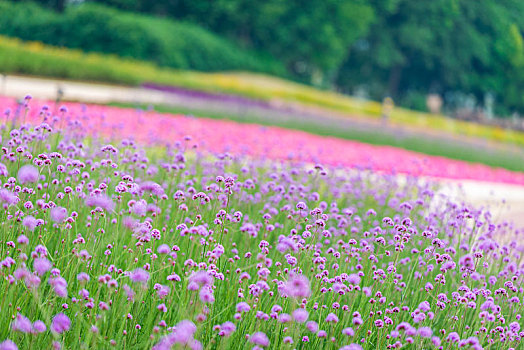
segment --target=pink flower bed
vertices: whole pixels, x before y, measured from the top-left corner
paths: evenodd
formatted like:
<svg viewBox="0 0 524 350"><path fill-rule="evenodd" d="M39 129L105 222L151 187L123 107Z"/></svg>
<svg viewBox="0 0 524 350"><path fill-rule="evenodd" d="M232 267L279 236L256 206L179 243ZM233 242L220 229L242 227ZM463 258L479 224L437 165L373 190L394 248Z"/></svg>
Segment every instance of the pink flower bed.
<svg viewBox="0 0 524 350"><path fill-rule="evenodd" d="M191 135L191 145L196 144L200 150L216 153L228 152L232 154L267 158L273 160L288 160L308 162L341 167L364 167L377 171L456 179L465 179L516 184L524 185L524 173L513 172L508 170L439 157L426 155L393 147L370 145L358 142L309 134L304 132L276 127L264 127L252 124L242 124L231 121L189 117L181 115L165 114L154 112L142 112L129 108L123 108L75 103L65 103L69 111L65 114L81 115L86 128L90 133L129 138L146 143L168 143L187 135ZM55 105L51 102L32 100L25 120L34 123L42 121L40 109L46 102L50 107ZM0 96L0 107L16 110L17 105L14 99Z"/></svg>

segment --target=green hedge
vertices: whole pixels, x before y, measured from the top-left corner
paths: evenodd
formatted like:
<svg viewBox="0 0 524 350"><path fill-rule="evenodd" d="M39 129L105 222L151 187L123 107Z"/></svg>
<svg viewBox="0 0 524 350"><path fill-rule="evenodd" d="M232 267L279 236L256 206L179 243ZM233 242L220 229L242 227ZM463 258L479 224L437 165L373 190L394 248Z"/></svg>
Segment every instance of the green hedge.
<svg viewBox="0 0 524 350"><path fill-rule="evenodd" d="M233 93L263 99L268 99L267 93L261 96L255 91L246 90L242 86L234 88L223 83L236 79L235 72L217 73L209 73L194 71L187 71L161 67L149 62L123 58L113 55L94 53L85 53L81 50L55 47L34 41L22 41L16 38L11 38L0 35L0 74L17 74L85 81L120 84L125 85L139 85L147 82L212 92Z"/></svg>
<svg viewBox="0 0 524 350"><path fill-rule="evenodd" d="M243 49L233 43L210 32L196 25L129 13L91 3L69 6L63 15L56 13L29 2L16 3L0 1L0 34L23 39L40 41L52 45L80 49L84 51L114 54L118 56L151 61L159 65L174 68L206 71L245 70L264 72L280 75L285 74L285 69L276 61L264 55Z"/></svg>

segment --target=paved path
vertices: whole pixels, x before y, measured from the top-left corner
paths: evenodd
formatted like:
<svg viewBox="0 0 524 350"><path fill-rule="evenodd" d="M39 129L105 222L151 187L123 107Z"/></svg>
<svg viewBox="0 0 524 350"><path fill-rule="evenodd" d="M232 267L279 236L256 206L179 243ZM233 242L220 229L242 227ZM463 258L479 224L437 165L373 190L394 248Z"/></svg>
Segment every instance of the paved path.
<svg viewBox="0 0 524 350"><path fill-rule="evenodd" d="M62 99L72 101L76 101L90 103L103 103L116 102L161 104L166 103L169 98L166 94L158 91L150 90L139 88L100 84L96 84L49 79L43 79L30 77L12 76L0 76L0 95L22 98L28 93L35 97L42 99L56 100L59 88L63 92Z"/></svg>
<svg viewBox="0 0 524 350"><path fill-rule="evenodd" d="M63 92L62 99L90 103L102 103L117 102L151 104L165 104L189 107L195 107L195 103L201 105L202 101L191 100L184 96L178 96L165 92L140 88L85 83L17 76L0 76L0 94L20 98L29 93L37 98L55 100L59 89ZM511 185L476 181L457 181L445 179L440 179L443 186L440 192L455 198L464 200L476 206L489 206L494 216L502 220L512 220L518 225L524 227L524 186ZM216 104L208 107L225 109L229 106ZM282 116L277 113L275 117L294 117L289 115ZM302 118L307 117L301 114Z"/></svg>
<svg viewBox="0 0 524 350"><path fill-rule="evenodd" d="M439 180L443 186L439 192L457 200L463 200L469 204L476 206L489 207L493 216L497 221L508 220L513 222L520 227L524 227L524 186L496 183L478 181L464 180L459 181L444 179Z"/></svg>

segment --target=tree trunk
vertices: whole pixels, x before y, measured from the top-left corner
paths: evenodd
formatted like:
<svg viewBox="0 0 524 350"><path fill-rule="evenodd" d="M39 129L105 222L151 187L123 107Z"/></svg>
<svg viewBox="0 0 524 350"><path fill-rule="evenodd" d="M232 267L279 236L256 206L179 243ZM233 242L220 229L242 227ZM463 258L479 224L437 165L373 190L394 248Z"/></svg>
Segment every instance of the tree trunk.
<svg viewBox="0 0 524 350"><path fill-rule="evenodd" d="M389 96L395 99L398 97L399 87L402 71L402 66L400 65L396 65L390 69L388 87L388 92Z"/></svg>

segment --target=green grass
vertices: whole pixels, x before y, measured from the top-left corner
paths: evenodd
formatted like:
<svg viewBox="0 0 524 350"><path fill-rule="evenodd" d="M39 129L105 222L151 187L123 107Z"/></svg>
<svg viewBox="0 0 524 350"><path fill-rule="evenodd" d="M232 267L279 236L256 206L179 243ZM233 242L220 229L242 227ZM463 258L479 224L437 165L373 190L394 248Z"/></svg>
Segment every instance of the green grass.
<svg viewBox="0 0 524 350"><path fill-rule="evenodd" d="M230 113L161 105L155 105L154 110L165 113L192 115L213 119L227 119L242 123L252 123L267 126L275 126L302 131L317 135L334 137L376 145L397 147L434 156L438 156L475 163L479 163L495 167L503 168L514 171L524 171L524 163L523 150L519 148L503 150L487 146L481 149L475 146L448 139L429 138L393 129L388 132L377 130L364 130L347 127L342 127L324 122L316 122L309 120L304 120L299 123L293 120L286 120L270 118L263 118L256 115ZM112 103L111 105L123 107L136 107L146 110L149 106L121 103Z"/></svg>

